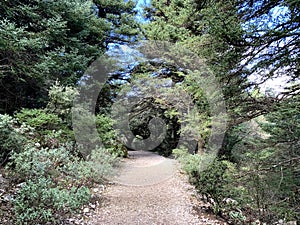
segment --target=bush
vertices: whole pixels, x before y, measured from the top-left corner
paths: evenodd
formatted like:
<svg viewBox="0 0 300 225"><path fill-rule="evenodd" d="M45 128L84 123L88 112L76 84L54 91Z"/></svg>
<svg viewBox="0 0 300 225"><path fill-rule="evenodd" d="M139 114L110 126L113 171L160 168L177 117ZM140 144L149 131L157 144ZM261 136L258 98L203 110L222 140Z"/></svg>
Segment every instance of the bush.
<svg viewBox="0 0 300 225"><path fill-rule="evenodd" d="M81 132L79 143L85 145L85 149L93 149L96 147L99 136L103 144L106 148L110 150L111 154L118 156L127 156L127 149L123 145L118 142L116 138L116 134L113 128L113 124L114 122L109 116L102 114L97 115L95 119L91 113L88 109L88 103L85 101L86 105L77 106L76 108L72 108L74 103L75 99L79 94L77 89L73 87L61 85L58 81L50 88L49 95L49 102L44 112L50 115L54 115L61 120L59 129L61 130L62 135L70 140L74 140L74 136L73 131L70 131L71 127L75 126L79 129L88 129ZM98 134L94 136L89 134L93 129L96 122ZM71 122L73 118L76 120L75 124ZM85 157L85 151L83 151L83 157ZM72 116L72 109L74 113ZM86 134L90 136L86 136Z"/></svg>
<svg viewBox="0 0 300 225"><path fill-rule="evenodd" d="M50 131L59 129L61 121L57 115L49 113L42 109L23 109L18 113L16 115L17 120L21 123L24 123L34 128L38 131L44 134L48 133Z"/></svg>
<svg viewBox="0 0 300 225"><path fill-rule="evenodd" d="M235 224L238 224L246 219L241 210L240 209L240 202L245 196L245 190L238 185L233 176L238 173L237 172L234 164L228 161L219 159L215 159L213 155L205 154L200 155L196 154L189 154L187 150L183 149L174 149L173 152L174 156L179 160L182 165L184 170L188 175L191 183L196 186L197 190L206 201L209 201L215 214L221 214Z"/></svg>
<svg viewBox="0 0 300 225"><path fill-rule="evenodd" d="M69 214L78 211L80 207L88 202L90 198L90 194L89 189L85 187L81 187L77 188L73 187L70 190L57 187L51 180L44 178L46 177L42 177L34 181L30 180L24 185L18 193L18 197L14 201L14 209L16 224L44 224L50 221L52 224L57 223L64 217Z"/></svg>
<svg viewBox="0 0 300 225"><path fill-rule="evenodd" d="M178 159L182 166L184 171L186 172L189 177L191 183L194 183L195 181L195 174L198 174L200 167L199 169L200 161L200 157L199 155L195 155L189 154L187 150L185 149L174 149L173 151L173 155L174 155L176 159Z"/></svg>
<svg viewBox="0 0 300 225"><path fill-rule="evenodd" d="M230 203L226 202L226 199L230 199L230 202L235 202L237 207L238 202L236 200L237 195L238 195L234 180L233 181L233 176L235 168L229 161L221 160L215 159L212 164L208 166L209 167L197 175L197 180L196 187L200 194L204 195L207 199L211 199L213 204L213 208L215 213L221 213L232 209Z"/></svg>
<svg viewBox="0 0 300 225"><path fill-rule="evenodd" d="M6 163L13 152L17 153L21 151L23 146L23 142L25 141L25 138L17 132L15 127L16 125L16 120L14 119L10 116L6 115L1 115L0 113L0 165L2 165Z"/></svg>
<svg viewBox="0 0 300 225"><path fill-rule="evenodd" d="M109 116L101 114L98 114L96 118L97 131L98 131L100 138L104 146L109 150L112 155L123 157L127 157L127 150L122 144L118 142L116 137L116 133L113 127L114 122Z"/></svg>
<svg viewBox="0 0 300 225"><path fill-rule="evenodd" d="M86 160L81 159L71 154L69 148L73 147L67 144L58 148L38 148L38 147L29 145L22 152L12 155L12 162L8 166L12 167L11 176L20 181L32 180L36 180L42 177L51 178L52 181L58 185L67 187L70 185L76 185L78 184L82 185L96 182L103 181L104 177L111 175L113 172L113 165L117 162L115 157L108 153L108 150L99 149L93 151Z"/></svg>
<svg viewBox="0 0 300 225"><path fill-rule="evenodd" d="M90 195L88 188L92 184L96 182L103 182L106 177L113 174L113 166L116 161L107 150L99 149L94 151L88 156L88 160L81 159L71 154L69 150L70 146L67 144L58 148L45 148L34 146L29 143L22 152L13 154L11 158L12 162L7 166L14 169L10 171L11 177L14 177L16 182L25 182L25 184L18 193L18 195L14 202L14 207L16 222L18 224L44 224L47 222L55 223L65 218L89 201Z"/></svg>
<svg viewBox="0 0 300 225"><path fill-rule="evenodd" d="M63 147L53 149L43 148L39 149L37 144L34 146L28 145L23 151L17 154L13 154L11 158L12 158L12 163L7 166L11 166L13 163L13 169L11 172L13 177L17 178L21 181L29 179L33 180L37 179L41 177L46 177L50 176L53 180L57 179L61 172L65 172L67 166L72 163L77 159L71 155L67 148Z"/></svg>
<svg viewBox="0 0 300 225"><path fill-rule="evenodd" d="M42 146L47 147L57 147L61 143L69 142L74 140L74 136L73 132L56 114L50 113L43 109L23 109L15 115L18 122L24 124L29 127L34 128L35 137L31 137L31 140L35 142L39 142ZM25 136L29 134L24 133Z"/></svg>
<svg viewBox="0 0 300 225"><path fill-rule="evenodd" d="M57 115L66 123L71 127L72 121L71 111L73 104L74 99L78 96L78 90L74 87L69 86L65 86L61 85L58 81L50 88L49 93L49 101L47 105L46 110L51 113L55 113Z"/></svg>
<svg viewBox="0 0 300 225"><path fill-rule="evenodd" d="M69 173L72 173L74 177L75 177L83 183L89 184L94 183L101 183L105 181L107 177L109 177L113 175L114 174L114 170L113 166L114 166L118 163L118 159L109 152L112 152L108 149L99 148L94 150L89 155L86 160L81 160L76 163L69 165Z"/></svg>

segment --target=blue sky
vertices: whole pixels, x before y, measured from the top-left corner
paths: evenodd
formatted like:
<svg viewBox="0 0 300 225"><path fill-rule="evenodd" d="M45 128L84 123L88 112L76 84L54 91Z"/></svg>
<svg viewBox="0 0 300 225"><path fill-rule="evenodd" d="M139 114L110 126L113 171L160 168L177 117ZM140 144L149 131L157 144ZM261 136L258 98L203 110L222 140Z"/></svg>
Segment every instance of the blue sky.
<svg viewBox="0 0 300 225"><path fill-rule="evenodd" d="M273 27L275 27L279 19L282 24L282 21L288 20L289 12L287 7L283 6L280 6L273 8L268 15L265 15L260 18L256 18L255 21L248 21L250 22L244 24L242 28L247 29L254 23L259 23L261 27L265 27L267 30ZM264 91L271 87L278 91L278 90L282 91L282 89L286 86L287 80L287 76L283 75L276 78L270 79L265 83L261 85L262 92L263 91ZM137 19L141 22L146 22L142 16L143 11L143 7L152 5L151 4L151 0L134 0L137 4L136 8L135 8L138 12ZM261 78L258 74L253 74L250 78L251 81L255 81L259 82ZM118 50L124 53L128 53L131 52L127 46L123 46ZM258 32L258 35L262 35L264 32L262 28L262 32ZM131 54L127 54L128 60L132 57L128 57ZM265 73L269 72L270 71L266 70ZM251 63L249 66L251 67Z"/></svg>
<svg viewBox="0 0 300 225"><path fill-rule="evenodd" d="M135 0L135 2L137 2L136 8L135 8L138 12L137 19L141 22L145 22L144 18L142 17L143 9L146 6L150 6L151 2L151 0Z"/></svg>

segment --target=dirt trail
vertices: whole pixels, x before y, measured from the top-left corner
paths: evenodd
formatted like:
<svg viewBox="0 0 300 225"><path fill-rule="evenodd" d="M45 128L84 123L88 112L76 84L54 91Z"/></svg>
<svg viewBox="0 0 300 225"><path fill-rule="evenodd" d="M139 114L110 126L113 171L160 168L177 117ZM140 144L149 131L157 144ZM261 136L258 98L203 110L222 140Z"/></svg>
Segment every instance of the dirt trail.
<svg viewBox="0 0 300 225"><path fill-rule="evenodd" d="M222 224L226 224L215 219L209 215L198 215L194 209L199 206L200 202L195 198L195 189L187 182L187 177L180 172L178 163L175 160L162 157L150 152L142 151L136 151L134 152L129 152L129 158L124 160L121 165L120 173L114 178L114 182L102 193L103 199L102 206L97 209L92 220L92 224L99 225L163 225L181 225Z"/></svg>

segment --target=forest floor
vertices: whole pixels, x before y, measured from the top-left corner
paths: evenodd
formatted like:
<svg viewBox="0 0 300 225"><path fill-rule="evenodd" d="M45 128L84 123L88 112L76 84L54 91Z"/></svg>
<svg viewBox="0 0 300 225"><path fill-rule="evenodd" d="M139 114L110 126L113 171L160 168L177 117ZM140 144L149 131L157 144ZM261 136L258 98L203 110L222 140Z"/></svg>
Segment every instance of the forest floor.
<svg viewBox="0 0 300 225"><path fill-rule="evenodd" d="M163 157L151 152L143 151L130 151L127 159L122 160L119 172L112 180L111 184L107 186L101 194L101 199L100 204L90 216L88 224L99 225L163 225L189 225L193 224L202 225L225 225L226 223L205 210L207 206L197 198L196 190L189 184L187 176L181 172L180 166L176 160Z"/></svg>

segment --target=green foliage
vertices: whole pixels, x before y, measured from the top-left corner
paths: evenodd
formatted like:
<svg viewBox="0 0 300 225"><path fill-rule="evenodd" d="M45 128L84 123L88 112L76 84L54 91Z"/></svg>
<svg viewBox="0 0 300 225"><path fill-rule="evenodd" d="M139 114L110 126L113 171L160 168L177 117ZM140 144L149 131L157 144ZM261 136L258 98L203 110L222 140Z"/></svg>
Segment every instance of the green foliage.
<svg viewBox="0 0 300 225"><path fill-rule="evenodd" d="M178 159L182 165L184 170L188 175L191 183L195 183L197 178L195 176L201 169L201 158L199 155L195 154L194 155L187 153L189 152L185 149L173 149L173 153L176 159Z"/></svg>
<svg viewBox="0 0 300 225"><path fill-rule="evenodd" d="M71 154L71 149L73 146L69 144L55 148L50 149L46 148L39 148L36 143L35 146L27 146L22 152L15 154L11 157L12 161L8 166L14 169L11 171L12 177L21 181L29 179L34 180L38 179L41 177L50 177L53 182L66 187L70 184L74 184L89 183L103 181L104 177L108 176L113 172L112 165L115 164L115 157L111 156L107 150L101 149L94 150L89 156L88 160L83 160Z"/></svg>
<svg viewBox="0 0 300 225"><path fill-rule="evenodd" d="M77 188L73 187L70 189L63 189L55 184L50 180L42 177L34 181L28 180L18 193L17 197L14 201L14 206L15 220L16 224L44 224L50 222L53 224L58 224L61 220L64 217L68 214L78 211L80 207L88 202L90 198L90 193L87 187L81 187Z"/></svg>
<svg viewBox="0 0 300 225"><path fill-rule="evenodd" d="M231 131L232 143L232 154L239 165L239 174L236 181L248 191L244 197L244 204L251 208L253 214L258 218L264 221L272 223L279 219L292 220L299 220L298 214L298 203L299 199L298 194L300 185L299 172L299 154L298 147L299 137L298 133L299 127L299 123L298 116L299 112L298 108L299 102L296 97L287 100L278 105L275 111L265 116L240 125Z"/></svg>
<svg viewBox="0 0 300 225"><path fill-rule="evenodd" d="M135 5L132 1L122 2L115 0L105 1L77 0L71 1L67 0L45 1L36 0L30 1L23 0L19 1L4 1L0 6L0 59L0 80L1 86L0 90L2 98L0 104L0 113L11 113L21 108L37 108L44 107L47 103L47 90L57 79L65 85L74 85L92 62L106 50L109 43L132 41L131 37L138 34L133 9Z"/></svg>
<svg viewBox="0 0 300 225"><path fill-rule="evenodd" d="M274 108L274 111L267 115L266 114L266 118L267 122L261 124L262 129L270 135L269 142L278 143L289 143L294 145L290 146L294 148L296 155L298 153L297 149L299 146L298 141L299 143L300 131L300 113L299 115L300 107L300 99L298 95L294 97L282 102L278 106Z"/></svg>
<svg viewBox="0 0 300 225"><path fill-rule="evenodd" d="M115 158L111 156L107 150L101 149L97 149L90 154L87 160L83 160L71 154L70 151L71 146L68 145L50 149L46 148L40 148L36 145L31 147L30 143L22 152L13 154L11 158L11 161L8 165L9 172L12 180L16 182L25 182L13 203L16 221L17 224L43 224L47 222L55 223L55 224L69 216L73 213L78 211L82 205L86 204L90 200L90 195L88 187L96 182L102 183L106 177L113 174L113 166L116 162Z"/></svg>
<svg viewBox="0 0 300 225"><path fill-rule="evenodd" d="M50 147L51 143L48 142L65 142L74 141L74 135L72 129L72 116L71 111L73 104L74 99L78 96L78 90L74 87L61 85L57 80L56 83L50 87L49 94L48 92L49 101L45 109L23 109L17 113L15 115L19 122L25 124L34 128L37 135L38 135L37 140L39 142L44 146Z"/></svg>
<svg viewBox="0 0 300 225"><path fill-rule="evenodd" d="M114 174L113 167L117 162L115 156L117 147L114 146L114 142L109 138L113 138L112 121L107 117L99 116L101 134L109 146L106 150L98 148L94 150L84 159L77 157L82 150L74 143L70 142L70 137L66 135L67 128L63 119L69 116L72 102L72 98L75 92L71 88L61 89L58 86L53 92L58 95L51 95L51 103L56 102L58 107L53 113L46 112L46 109L24 109L17 113L15 119L7 115L1 115L1 125L0 133L3 138L1 141L1 152L3 157L11 157L6 169L13 183L25 182L13 203L15 216L14 224L43 224L50 222L54 224L58 223L78 210L81 206L89 201L90 197L88 187L96 182L102 183L107 179L105 178ZM59 93L58 89L66 92Z"/></svg>
<svg viewBox="0 0 300 225"><path fill-rule="evenodd" d="M197 190L203 197L206 201L210 202L215 213L219 214L236 224L243 222L246 218L241 210L241 203L247 198L247 194L244 188L238 185L234 176L238 175L236 165L226 160L215 159L213 155L205 154L200 155L198 154L191 155L184 149L174 149L173 152L174 156L180 161L185 172L188 174L190 182L196 186Z"/></svg>
<svg viewBox="0 0 300 225"><path fill-rule="evenodd" d="M230 198L236 200L236 189L232 187L234 187L233 176L235 168L230 162L222 160L215 160L212 164L207 167L203 172L198 174L196 186L200 193L204 195L208 199L213 199L213 207L216 214L222 211L229 210L225 208L227 207L225 200L226 198Z"/></svg>
<svg viewBox="0 0 300 225"><path fill-rule="evenodd" d="M45 110L41 109L22 109L22 110L15 115L15 116L20 123L24 123L32 127L38 131L42 133L46 133L50 131L50 130L54 130L58 129L61 122L60 118L55 114L47 113Z"/></svg>
<svg viewBox="0 0 300 225"><path fill-rule="evenodd" d="M99 114L96 116L88 110L84 109L85 106L79 106L72 109L74 113L73 116L73 126L77 131L76 139L77 143L80 147L82 155L85 159L94 149L101 147L105 148L110 151L111 155L116 156L124 156L127 154L127 150L117 141L116 134L113 128L113 120L108 116L103 114Z"/></svg>
<svg viewBox="0 0 300 225"><path fill-rule="evenodd" d="M103 183L107 178L112 176L115 172L113 166L117 165L118 163L118 158L116 158L116 156L115 149L110 149L98 148L94 150L93 150L90 155L89 155L87 160L83 161L80 161L79 165L73 164L73 165L78 167L79 168L74 168L77 173L77 178L82 178L85 182L90 183Z"/></svg>
<svg viewBox="0 0 300 225"><path fill-rule="evenodd" d="M68 126L71 126L71 110L74 103L74 99L78 96L78 90L74 87L61 85L57 80L56 83L52 86L50 88L48 96L49 96L49 101L46 107L46 111L53 113L54 113L60 117Z"/></svg>
<svg viewBox="0 0 300 225"><path fill-rule="evenodd" d="M23 135L27 137L29 141L38 143L44 147L50 147L50 148L59 146L60 143L64 143L69 142L74 140L74 136L73 132L68 124L62 120L57 113L50 113L45 109L23 109L19 112L14 115L19 123L24 124L20 126L30 127L31 131L29 132L23 130Z"/></svg>
<svg viewBox="0 0 300 225"><path fill-rule="evenodd" d="M182 163L192 182L203 196L210 200L215 212L226 214L236 225L245 219L244 212L248 210L257 218L268 222L277 219L299 219L299 156L300 119L299 114L299 78L299 5L295 0L273 1L266 0L256 1L249 0L237 1L153 0L146 12L149 22L142 25L147 39L176 42L191 50L202 58L217 78L225 95L230 122L226 137L218 159L213 160L211 155L191 155L181 149L173 151ZM10 168L14 179L26 181L15 203L17 223L35 224L56 221L58 214L67 214L87 201L88 195L84 186L95 181L102 182L105 176L111 174L116 155L126 155L126 150L117 140L113 127L114 121L107 115L92 115L81 109L82 117L77 126L85 124L81 141L92 145L92 151L85 155L86 161L76 156L75 152L84 152L85 146L78 147L76 143L62 144L74 140L71 119L71 106L78 93L74 86L89 65L107 49L108 43L122 43L131 41L137 36L139 27L133 19L135 14L133 1L103 0L14 1L1 1L0 10L0 96L0 113L16 113L16 120L6 115L0 115L0 156L1 164L11 158ZM146 101L138 104L132 111L130 125L134 134L142 139L149 136L148 122L154 116L162 116L167 125L167 136L158 151L167 156L180 135L194 133L203 143L210 138L212 125L207 99L196 81L200 75L180 71L172 65L157 65L144 63L133 69L137 72L124 80L133 83L133 79L146 78L156 70L159 77L168 78L176 88L173 94L168 88L150 99L148 106L144 108ZM167 103L168 96L180 99L181 90L190 93L200 115L194 120L190 116L179 122L177 109ZM292 85L281 94L261 93L256 81L249 80L253 74L265 80L284 74ZM97 102L110 106L119 89L107 84ZM98 134L88 134L96 121ZM99 135L106 149L96 146ZM251 120L263 114L267 114L261 122ZM183 129L179 126L185 122L191 124ZM224 199L233 199L229 205ZM151 83L152 78L146 81Z"/></svg>
<svg viewBox="0 0 300 225"><path fill-rule="evenodd" d="M67 170L67 166L72 162L72 158L74 158L66 148L62 147L57 149L37 148L37 145L33 146L30 145L21 152L12 156L13 163L10 165L14 167L13 171L14 177L18 177L23 180L32 179L30 180L36 179L40 177L47 177L51 175L53 180L57 179L60 174L61 173Z"/></svg>
<svg viewBox="0 0 300 225"><path fill-rule="evenodd" d="M24 109L15 115L22 124L20 127L10 116L1 116L3 123L1 122L3 134L13 137L13 132L24 138L24 142L20 143L21 149L11 152L10 160L6 168L11 178L11 182L24 182L13 203L15 216L14 224L42 224L49 223L56 224L62 221L73 213L78 211L82 205L86 204L90 200L89 186L96 182L101 183L105 181L107 177L113 174L113 167L117 161L111 153L111 149L97 149L93 151L84 159L77 156L82 151L75 143L69 142L69 138L65 138L64 133L61 129L64 125L60 124L61 119L57 114L49 113L41 109ZM59 130L49 130L55 128ZM11 141L7 137L6 141ZM8 129L11 133L6 132Z"/></svg>
<svg viewBox="0 0 300 225"><path fill-rule="evenodd" d="M113 127L113 120L108 116L103 114L99 114L96 118L96 122L97 130L100 136L101 140L107 147L112 146L114 141L116 137L114 136L116 135L114 130Z"/></svg>
<svg viewBox="0 0 300 225"><path fill-rule="evenodd" d="M96 118L96 122L97 130L99 134L101 140L105 147L110 151L112 155L124 157L127 157L127 150L121 143L117 141L116 133L113 127L114 121L108 116L104 114L98 114Z"/></svg>
<svg viewBox="0 0 300 225"><path fill-rule="evenodd" d="M2 167L2 164L6 163L9 158L13 152L19 152L23 149L23 145L22 145L25 140L25 138L17 132L16 132L15 128L16 124L16 120L12 118L12 117L8 115L4 115L0 114L0 164Z"/></svg>
<svg viewBox="0 0 300 225"><path fill-rule="evenodd" d="M299 115L300 105L299 96L295 96L282 102L273 110L275 111L265 116L266 120L261 126L262 130L269 135L264 141L264 148L260 151L269 153L263 163L264 170L269 167L269 173L273 176L267 176L263 179L267 184L269 190L273 190L273 194L271 194L271 208L274 210L277 206L277 217L283 216L288 219L300 219L299 214L299 202L300 178L299 173L300 169L299 165L300 159L299 143L300 133L299 134L300 126L300 119Z"/></svg>

